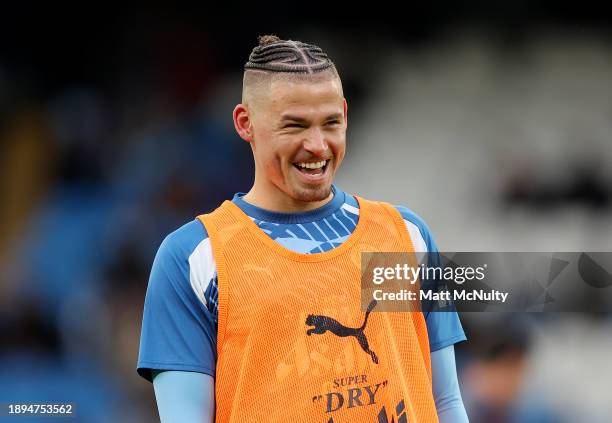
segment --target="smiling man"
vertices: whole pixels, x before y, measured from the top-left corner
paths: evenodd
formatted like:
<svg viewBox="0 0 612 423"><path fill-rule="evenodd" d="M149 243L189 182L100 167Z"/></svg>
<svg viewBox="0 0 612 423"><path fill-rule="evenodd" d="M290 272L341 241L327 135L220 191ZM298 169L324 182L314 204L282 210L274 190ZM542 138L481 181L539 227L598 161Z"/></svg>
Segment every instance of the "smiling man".
<svg viewBox="0 0 612 423"><path fill-rule="evenodd" d="M468 422L457 382L453 344L466 339L455 311L428 313L378 313L376 300L363 311L361 301L359 255L365 251L430 252L426 257L436 257L437 249L425 222L408 209L351 196L332 184L344 157L346 145L347 107L340 78L332 61L318 46L263 35L245 65L242 102L235 107L233 117L237 135L250 144L255 162L254 184L246 194L239 193L212 212L201 216L170 234L161 245L152 268L144 309L138 373L153 382L161 421L200 422L393 422Z"/></svg>
<svg viewBox="0 0 612 423"><path fill-rule="evenodd" d="M293 213L319 208L332 198L331 188L334 175L344 157L346 142L347 104L344 98L340 79L333 65L318 47L291 41L275 41L255 49L245 67L242 104L237 105L234 111L234 122L238 134L251 144L255 161L255 184L243 199L252 204L271 210ZM266 43L273 39L264 37L262 42Z"/></svg>

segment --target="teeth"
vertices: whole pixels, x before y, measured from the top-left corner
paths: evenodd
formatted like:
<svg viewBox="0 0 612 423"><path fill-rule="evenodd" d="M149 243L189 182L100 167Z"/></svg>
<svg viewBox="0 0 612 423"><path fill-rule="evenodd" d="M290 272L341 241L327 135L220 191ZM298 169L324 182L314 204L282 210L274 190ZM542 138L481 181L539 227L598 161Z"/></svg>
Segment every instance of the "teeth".
<svg viewBox="0 0 612 423"><path fill-rule="evenodd" d="M324 167L327 162L327 160L324 160L326 161L322 161L313 163L307 163L303 162L297 163L297 166L308 169L319 169L323 167Z"/></svg>

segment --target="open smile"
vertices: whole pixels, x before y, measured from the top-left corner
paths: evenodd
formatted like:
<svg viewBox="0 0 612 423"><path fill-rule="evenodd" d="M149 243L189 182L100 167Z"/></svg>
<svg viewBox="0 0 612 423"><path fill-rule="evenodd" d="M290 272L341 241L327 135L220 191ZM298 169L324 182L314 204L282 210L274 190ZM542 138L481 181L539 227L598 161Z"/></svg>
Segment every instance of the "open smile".
<svg viewBox="0 0 612 423"><path fill-rule="evenodd" d="M293 167L297 170L304 179L309 182L317 182L324 179L328 172L327 171L332 160L328 160L324 160L307 162L299 162L293 163Z"/></svg>

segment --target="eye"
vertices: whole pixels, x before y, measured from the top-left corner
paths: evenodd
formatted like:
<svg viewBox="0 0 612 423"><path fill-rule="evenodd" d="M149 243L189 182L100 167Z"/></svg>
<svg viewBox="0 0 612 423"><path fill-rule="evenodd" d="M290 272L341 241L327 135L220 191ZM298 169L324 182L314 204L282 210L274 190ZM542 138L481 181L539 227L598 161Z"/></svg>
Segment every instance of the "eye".
<svg viewBox="0 0 612 423"><path fill-rule="evenodd" d="M325 123L327 124L325 125L329 126L333 126L341 123L340 122L339 120L332 120Z"/></svg>
<svg viewBox="0 0 612 423"><path fill-rule="evenodd" d="M298 123L289 123L285 125L284 124L283 128L302 128L303 126L302 124Z"/></svg>

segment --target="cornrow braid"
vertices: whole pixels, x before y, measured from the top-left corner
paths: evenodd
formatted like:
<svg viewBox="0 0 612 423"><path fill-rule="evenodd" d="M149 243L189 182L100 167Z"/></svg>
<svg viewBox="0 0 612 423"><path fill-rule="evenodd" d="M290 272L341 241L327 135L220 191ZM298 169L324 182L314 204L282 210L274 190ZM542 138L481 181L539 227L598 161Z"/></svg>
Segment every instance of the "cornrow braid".
<svg viewBox="0 0 612 423"><path fill-rule="evenodd" d="M335 67L333 63L322 49L315 45L304 43L299 41L287 40L282 40L274 35L259 36L259 45L253 49L249 57L249 61L244 66L244 70L253 69L271 72L278 72L312 74L323 71L330 68Z"/></svg>

